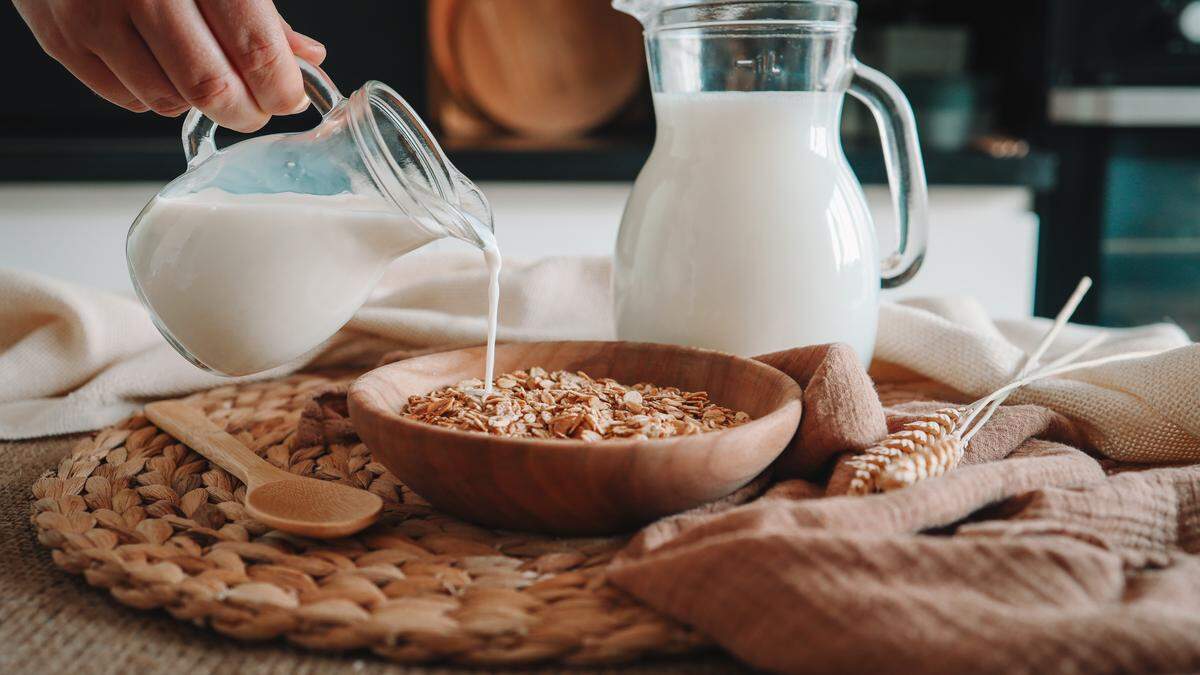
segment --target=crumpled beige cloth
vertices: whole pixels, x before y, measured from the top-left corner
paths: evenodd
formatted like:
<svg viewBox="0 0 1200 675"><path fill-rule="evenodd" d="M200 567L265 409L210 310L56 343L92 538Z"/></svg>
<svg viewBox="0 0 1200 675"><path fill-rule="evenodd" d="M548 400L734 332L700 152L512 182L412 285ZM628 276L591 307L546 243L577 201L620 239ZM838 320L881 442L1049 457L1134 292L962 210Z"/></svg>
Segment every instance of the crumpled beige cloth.
<svg viewBox="0 0 1200 675"><path fill-rule="evenodd" d="M107 294L34 275L0 270L0 439L18 439L88 430L115 422L149 399L174 396L230 382L190 366L159 338L135 299ZM1146 462L1200 457L1200 406L1194 405L1195 382L1200 381L1200 351L1176 326L1160 325L1118 332L1120 339L1096 352L1130 349L1183 349L1127 365L1107 367L1032 387L1014 401L1039 402L1086 421L1097 447L1125 460ZM340 334L309 357L258 377L273 377L315 360L323 364L371 362L385 351L478 343L485 336L486 272L477 253L408 255L393 266L368 303ZM1002 382L1044 328L1044 321L991 322L976 302L968 298L942 298L923 305L882 305L876 358L901 365L970 395L979 395ZM502 279L500 339L510 341L544 339L603 339L612 337L609 260L602 258L558 258L529 262L506 261ZM1064 334L1059 351L1091 336L1091 328L1075 327Z"/></svg>
<svg viewBox="0 0 1200 675"><path fill-rule="evenodd" d="M744 662L772 672L866 672L885 673L1197 672L1200 668L1200 470L1200 464L1138 471L1143 466L1101 462L1067 443L1080 442L1084 425L1037 405L1004 406L969 444L963 465L945 475L896 492L864 497L841 496L838 469L826 486L823 471L842 449L862 447L919 411L945 406L922 393L939 387L910 374L891 382L876 375L880 394L896 406L886 409L846 345L831 345L765 357L805 386L805 425L773 469L778 482L761 498L743 506L720 505L664 519L645 528L607 569L608 579L656 609L700 630Z"/></svg>
<svg viewBox="0 0 1200 675"><path fill-rule="evenodd" d="M1075 448L1032 440L1011 451L1005 460L967 466L901 491L870 497L826 497L802 480L782 483L758 500L720 515L685 515L648 527L609 570L609 578L645 603L704 632L745 663L770 671L802 673L1059 673L1198 672L1200 660L1200 467L1165 468L1106 477L1096 461Z"/></svg>

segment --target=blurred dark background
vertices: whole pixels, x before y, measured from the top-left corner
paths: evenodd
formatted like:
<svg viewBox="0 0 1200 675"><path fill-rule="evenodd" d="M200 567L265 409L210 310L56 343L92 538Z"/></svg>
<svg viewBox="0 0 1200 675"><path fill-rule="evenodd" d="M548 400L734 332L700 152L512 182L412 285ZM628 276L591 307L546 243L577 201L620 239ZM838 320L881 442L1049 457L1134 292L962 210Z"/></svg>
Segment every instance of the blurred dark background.
<svg viewBox="0 0 1200 675"><path fill-rule="evenodd" d="M860 4L856 55L895 78L914 103L932 185L1016 185L1032 189L1041 223L1035 309L1041 315L1055 310L1082 274L1092 275L1098 283L1076 319L1115 326L1169 319L1200 335L1200 0L1015 0L999 3L952 0L863 0ZM583 73L596 72L588 59L627 64L628 34L637 24L626 16L597 22L596 42L565 50L538 37L553 33L554 18L506 16L502 26L488 25L486 12L464 0L326 2L279 0L280 11L296 29L320 39L330 50L325 69L347 94L368 79L382 80L401 92L439 133L458 168L476 180L633 180L653 141L652 113L644 73L632 89L606 72L573 103L517 129L503 107L521 105L521 98L495 87L512 51L536 63L554 48ZM0 181L167 181L185 168L179 145L180 120L128 113L99 100L44 54L7 2L8 19L0 24L0 58L9 65L10 97L0 114ZM864 184L887 181L874 124L857 104L847 104L843 130L848 155ZM273 121L267 131L298 130L312 126L311 114ZM574 11L583 0L558 0L563 11ZM542 82L531 75L521 86L534 93ZM237 141L237 133L221 131L221 143ZM635 38L635 67L645 70ZM602 119L582 113L603 108Z"/></svg>

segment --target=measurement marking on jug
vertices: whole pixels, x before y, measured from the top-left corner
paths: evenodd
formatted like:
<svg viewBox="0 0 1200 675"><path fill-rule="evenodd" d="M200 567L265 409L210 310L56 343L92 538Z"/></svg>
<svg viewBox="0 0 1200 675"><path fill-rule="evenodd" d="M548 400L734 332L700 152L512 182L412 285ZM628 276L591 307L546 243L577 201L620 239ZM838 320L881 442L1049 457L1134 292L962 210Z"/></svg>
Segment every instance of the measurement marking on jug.
<svg viewBox="0 0 1200 675"><path fill-rule="evenodd" d="M781 60L776 52L768 52L764 55L760 55L752 59L748 59L744 58L733 61L737 67L745 69L752 69L758 74L782 75L784 71L780 63Z"/></svg>

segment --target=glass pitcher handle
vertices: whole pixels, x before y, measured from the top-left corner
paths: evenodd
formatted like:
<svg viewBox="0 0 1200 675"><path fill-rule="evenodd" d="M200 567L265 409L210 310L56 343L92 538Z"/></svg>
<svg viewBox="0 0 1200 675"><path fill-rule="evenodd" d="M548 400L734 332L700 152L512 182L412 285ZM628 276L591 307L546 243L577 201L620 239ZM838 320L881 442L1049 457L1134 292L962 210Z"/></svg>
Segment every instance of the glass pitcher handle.
<svg viewBox="0 0 1200 675"><path fill-rule="evenodd" d="M185 157L189 166L196 162L203 161L216 151L214 138L217 124L198 110L194 108L189 111L184 121L182 135ZM329 77L319 68L298 57L296 60L300 68L305 92L311 103L323 116L344 99Z"/></svg>
<svg viewBox="0 0 1200 675"><path fill-rule="evenodd" d="M875 118L882 137L884 157L898 228L897 249L884 257L881 264L882 286L888 288L900 286L910 280L920 268L926 252L928 225L928 189L914 116L910 104L896 83L882 73L855 61L853 78L848 91L868 107Z"/></svg>

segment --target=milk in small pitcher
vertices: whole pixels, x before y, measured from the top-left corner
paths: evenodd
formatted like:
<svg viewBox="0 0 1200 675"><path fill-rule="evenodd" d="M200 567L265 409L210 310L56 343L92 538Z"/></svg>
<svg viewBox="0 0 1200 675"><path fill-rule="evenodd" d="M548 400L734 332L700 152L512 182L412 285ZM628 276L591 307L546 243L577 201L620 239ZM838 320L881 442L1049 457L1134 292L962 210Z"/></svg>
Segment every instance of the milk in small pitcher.
<svg viewBox="0 0 1200 675"><path fill-rule="evenodd" d="M195 109L185 118L183 139L187 170L161 190L133 221L127 240L127 258L133 284L164 337L191 363L225 375L248 375L283 365L319 347L351 318L368 297L390 261L444 236L459 239L481 250L489 270L487 361L479 371L490 379L497 326L500 256L491 228L492 212L480 190L451 164L425 125L399 94L379 82L371 81L345 98L321 70L298 59L308 98L323 117L317 126L305 132L260 136L217 150L214 139L216 124Z"/></svg>
<svg viewBox="0 0 1200 675"><path fill-rule="evenodd" d="M292 193L232 195L213 188L181 197L155 198L128 242L128 261L141 296L156 309L158 322L205 367L234 376L255 373L300 357L338 330L365 301L390 261L429 242L431 237L381 200L367 195L307 195ZM485 252L490 266L499 267L499 256L490 232L484 234L493 243ZM488 341L494 343L494 318Z"/></svg>

